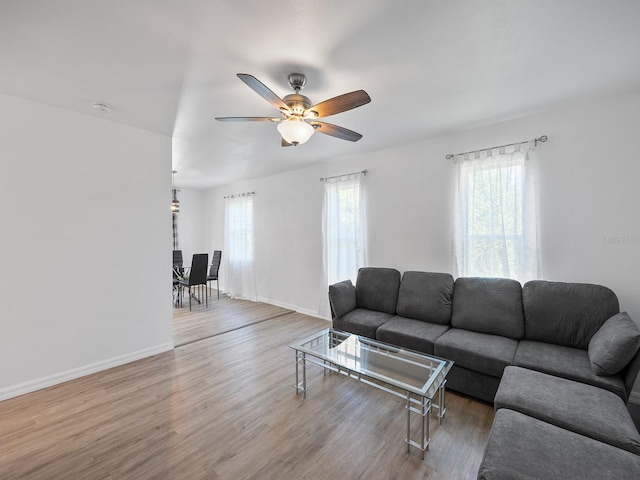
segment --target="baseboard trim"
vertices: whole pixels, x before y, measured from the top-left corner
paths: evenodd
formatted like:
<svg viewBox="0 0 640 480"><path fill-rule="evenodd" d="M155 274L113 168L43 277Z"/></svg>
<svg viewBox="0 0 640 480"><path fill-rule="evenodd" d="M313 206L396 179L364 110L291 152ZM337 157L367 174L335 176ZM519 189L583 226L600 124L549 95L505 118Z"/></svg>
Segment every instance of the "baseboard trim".
<svg viewBox="0 0 640 480"><path fill-rule="evenodd" d="M629 398L629 403L634 403L632 404L640 405L640 392L632 391Z"/></svg>
<svg viewBox="0 0 640 480"><path fill-rule="evenodd" d="M298 306L263 297L258 297L258 301L276 306L282 308L294 311L295 312L329 321L331 321L331 319L327 317L319 315L316 311L298 307Z"/></svg>
<svg viewBox="0 0 640 480"><path fill-rule="evenodd" d="M5 388L0 390L0 401L6 400L12 398L56 385L131 362L172 350L174 347L173 343L166 343L152 347L98 362L74 369L69 370L45 377Z"/></svg>
<svg viewBox="0 0 640 480"><path fill-rule="evenodd" d="M321 315L314 311L313 311L306 309L300 308L296 310L297 312L305 315L310 316L324 320L329 321L330 323L331 319L329 318Z"/></svg>
<svg viewBox="0 0 640 480"><path fill-rule="evenodd" d="M279 301L270 299L265 297L258 297L258 301L262 303L266 303L272 305L282 308L294 311L297 311L297 307L294 305Z"/></svg>

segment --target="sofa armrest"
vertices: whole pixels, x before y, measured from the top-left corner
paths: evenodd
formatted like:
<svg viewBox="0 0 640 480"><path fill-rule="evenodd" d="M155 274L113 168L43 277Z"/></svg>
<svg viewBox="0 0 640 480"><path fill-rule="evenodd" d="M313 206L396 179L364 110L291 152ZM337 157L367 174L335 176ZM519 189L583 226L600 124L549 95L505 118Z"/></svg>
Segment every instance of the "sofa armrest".
<svg viewBox="0 0 640 480"><path fill-rule="evenodd" d="M356 308L356 291L354 286L350 280L346 280L329 286L329 300L331 311L332 319L339 319Z"/></svg>
<svg viewBox="0 0 640 480"><path fill-rule="evenodd" d="M628 401L637 378L640 371L640 349L638 351L631 361L629 363L625 370L623 370L623 377L625 385L627 396L627 401Z"/></svg>

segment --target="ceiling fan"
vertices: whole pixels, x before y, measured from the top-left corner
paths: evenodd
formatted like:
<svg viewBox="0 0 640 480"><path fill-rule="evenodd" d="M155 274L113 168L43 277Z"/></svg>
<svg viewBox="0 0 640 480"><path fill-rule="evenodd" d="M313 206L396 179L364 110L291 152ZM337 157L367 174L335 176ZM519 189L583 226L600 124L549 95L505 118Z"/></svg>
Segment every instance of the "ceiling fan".
<svg viewBox="0 0 640 480"><path fill-rule="evenodd" d="M287 95L282 99L252 75L240 73L236 75L252 89L280 111L281 117L215 117L219 121L253 121L278 123L277 128L282 137L282 147L303 144L312 136L315 131L341 139L354 142L362 138L361 134L339 126L320 121L318 119L350 110L368 103L372 100L364 90L358 90L335 97L313 105L309 98L299 93L306 83L306 75L299 73L293 73L288 76L288 82L295 93Z"/></svg>

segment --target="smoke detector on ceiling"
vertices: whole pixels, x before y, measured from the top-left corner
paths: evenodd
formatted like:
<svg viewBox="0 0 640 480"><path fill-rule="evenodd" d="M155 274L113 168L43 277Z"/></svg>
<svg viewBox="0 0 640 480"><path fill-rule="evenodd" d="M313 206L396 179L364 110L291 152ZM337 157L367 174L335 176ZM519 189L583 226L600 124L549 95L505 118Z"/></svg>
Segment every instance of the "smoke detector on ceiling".
<svg viewBox="0 0 640 480"><path fill-rule="evenodd" d="M94 102L93 105L93 109L96 111L103 113L107 113L111 112L111 106L107 104L99 102Z"/></svg>

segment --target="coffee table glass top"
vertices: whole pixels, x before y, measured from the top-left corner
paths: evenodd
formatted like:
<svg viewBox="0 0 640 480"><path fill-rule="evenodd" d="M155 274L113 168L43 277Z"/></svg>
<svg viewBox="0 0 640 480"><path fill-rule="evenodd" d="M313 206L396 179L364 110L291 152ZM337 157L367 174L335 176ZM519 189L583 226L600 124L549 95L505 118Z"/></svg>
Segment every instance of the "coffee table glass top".
<svg viewBox="0 0 640 480"><path fill-rule="evenodd" d="M349 371L431 399L437 392L454 362L437 357L405 349L353 334L328 328L291 347L295 350L312 356Z"/></svg>

